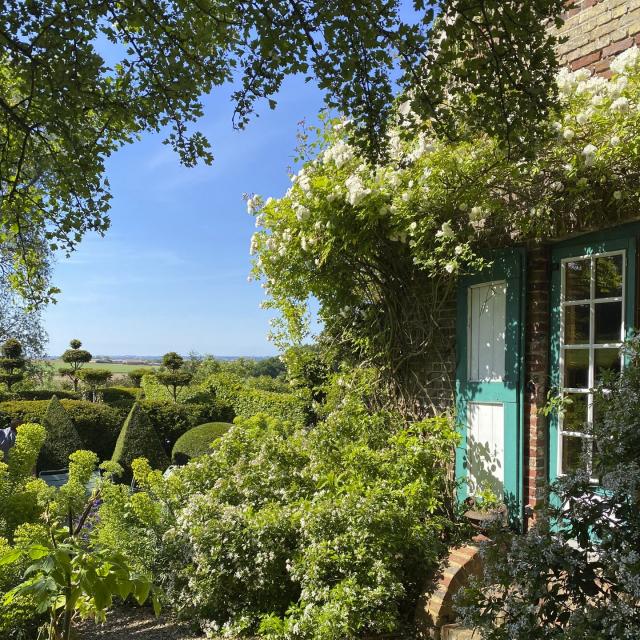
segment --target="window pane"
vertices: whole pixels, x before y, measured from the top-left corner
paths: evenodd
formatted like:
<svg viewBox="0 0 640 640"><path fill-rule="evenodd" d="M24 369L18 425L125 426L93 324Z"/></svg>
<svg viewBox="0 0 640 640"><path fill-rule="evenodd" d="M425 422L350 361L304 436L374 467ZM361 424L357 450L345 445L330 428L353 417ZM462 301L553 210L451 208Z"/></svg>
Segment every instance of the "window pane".
<svg viewBox="0 0 640 640"><path fill-rule="evenodd" d="M575 436L562 436L562 473L566 473L577 470L586 466L583 462L583 449L584 445L587 441L583 438Z"/></svg>
<svg viewBox="0 0 640 640"><path fill-rule="evenodd" d="M591 263L590 259L584 259L565 263L565 300L581 300L590 298L590 285Z"/></svg>
<svg viewBox="0 0 640 640"><path fill-rule="evenodd" d="M589 305L574 305L563 308L565 313L564 340L565 344L589 344Z"/></svg>
<svg viewBox="0 0 640 640"><path fill-rule="evenodd" d="M562 430L566 432L583 432L588 419L587 411L588 399L588 394L566 394L567 403L564 407L562 419Z"/></svg>
<svg viewBox="0 0 640 640"><path fill-rule="evenodd" d="M618 348L614 349L596 349L594 353L595 361L595 376L596 384L601 384L603 381L603 376L606 376L607 372L618 374L621 369L620 354Z"/></svg>
<svg viewBox="0 0 640 640"><path fill-rule="evenodd" d="M564 351L564 369L565 373L564 380L564 387L575 388L587 388L589 385L589 349L568 349Z"/></svg>
<svg viewBox="0 0 640 640"><path fill-rule="evenodd" d="M612 302L610 303L601 303L595 305L595 343L600 344L604 343L619 342L622 340L622 302Z"/></svg>
<svg viewBox="0 0 640 640"><path fill-rule="evenodd" d="M611 256L596 258L596 291L595 298L617 297L622 296L622 287L623 277L622 272L623 262L622 255Z"/></svg>

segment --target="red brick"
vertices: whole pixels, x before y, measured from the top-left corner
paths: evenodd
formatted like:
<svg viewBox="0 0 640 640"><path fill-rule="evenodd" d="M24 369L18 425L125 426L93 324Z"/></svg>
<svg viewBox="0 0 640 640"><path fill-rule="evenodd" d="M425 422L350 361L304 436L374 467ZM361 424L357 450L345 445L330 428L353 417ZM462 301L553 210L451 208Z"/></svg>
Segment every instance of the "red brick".
<svg viewBox="0 0 640 640"><path fill-rule="evenodd" d="M631 47L634 43L634 38L630 37L618 41L613 43L606 47L602 51L602 57L604 58L615 55Z"/></svg>
<svg viewBox="0 0 640 640"><path fill-rule="evenodd" d="M576 70L590 65L595 63L600 60L601 56L601 51L596 51L571 61L570 65L573 70Z"/></svg>

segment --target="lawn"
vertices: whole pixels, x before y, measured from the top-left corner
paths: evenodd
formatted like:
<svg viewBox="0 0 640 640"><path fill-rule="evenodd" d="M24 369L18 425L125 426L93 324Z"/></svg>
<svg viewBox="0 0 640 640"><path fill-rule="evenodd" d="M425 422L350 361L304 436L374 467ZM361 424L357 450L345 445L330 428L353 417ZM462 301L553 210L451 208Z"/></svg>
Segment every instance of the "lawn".
<svg viewBox="0 0 640 640"><path fill-rule="evenodd" d="M147 368L150 370L156 370L157 367L149 365L121 364L119 363L102 363L90 362L83 365L83 368L91 368L106 369L115 374L125 374L135 369L143 368ZM60 367L64 367L69 366L59 359L54 360L49 360L44 362L53 365L56 370Z"/></svg>

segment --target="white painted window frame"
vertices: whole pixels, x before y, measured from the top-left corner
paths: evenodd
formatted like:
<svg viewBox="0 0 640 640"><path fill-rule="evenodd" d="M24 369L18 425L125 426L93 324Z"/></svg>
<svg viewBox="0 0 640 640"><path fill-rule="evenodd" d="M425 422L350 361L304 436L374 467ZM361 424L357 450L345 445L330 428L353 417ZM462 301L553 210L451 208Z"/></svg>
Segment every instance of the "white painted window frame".
<svg viewBox="0 0 640 640"><path fill-rule="evenodd" d="M627 250L620 250L573 256L561 259L560 327L559 348L559 370L560 392L561 396L581 393L587 395L587 426L593 426L593 398L595 386L595 353L596 349L613 348L621 349L626 332L626 290ZM595 298L596 275L595 263L597 258L605 257L622 255L622 296L606 298ZM610 343L595 343L595 305L608 302L620 302L622 306L620 342ZM565 345L565 308L572 306L585 305L589 303L589 343L577 345ZM566 263L590 259L590 298L581 300L566 300ZM588 388L572 388L564 387L564 377L565 351L574 349L579 350L589 349ZM565 475L562 470L563 448L563 435L571 436L591 440L589 436L582 432L563 431L563 416L561 411L558 420L558 441L557 476ZM588 470L591 474L591 455L587 458ZM620 363L622 368L624 361L620 353Z"/></svg>

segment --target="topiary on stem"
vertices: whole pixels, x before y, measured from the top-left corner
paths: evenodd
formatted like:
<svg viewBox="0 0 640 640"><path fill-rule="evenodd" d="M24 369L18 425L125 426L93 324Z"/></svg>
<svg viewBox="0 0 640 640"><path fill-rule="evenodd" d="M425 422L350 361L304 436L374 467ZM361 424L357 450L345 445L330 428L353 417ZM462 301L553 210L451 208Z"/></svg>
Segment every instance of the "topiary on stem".
<svg viewBox="0 0 640 640"><path fill-rule="evenodd" d="M74 391L78 391L79 376L79 372L83 365L91 361L92 354L85 350L81 349L82 344L80 340L73 338L70 342L70 349L68 349L62 354L61 359L69 366L59 368L59 373L64 376L69 377L73 383Z"/></svg>
<svg viewBox="0 0 640 640"><path fill-rule="evenodd" d="M78 372L79 378L86 384L90 391L92 403L97 401L97 395L98 388L105 386L112 377L112 372L107 369L86 369Z"/></svg>
<svg viewBox="0 0 640 640"><path fill-rule="evenodd" d="M8 391L11 391L12 385L23 380L25 375L25 368L27 363L24 357L22 344L16 339L10 338L4 342L0 348L1 357L0 358L0 382L6 384Z"/></svg>
<svg viewBox="0 0 640 640"><path fill-rule="evenodd" d="M189 385L193 378L193 374L185 369L184 364L184 358L175 352L168 352L163 357L161 370L156 373L156 377L160 383L164 385L170 392L175 403L179 394L178 390Z"/></svg>

